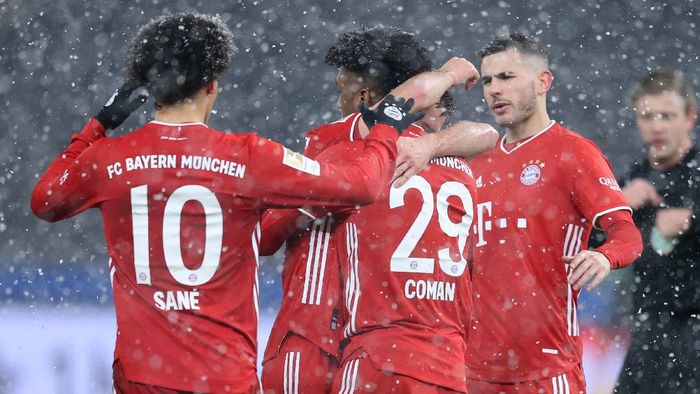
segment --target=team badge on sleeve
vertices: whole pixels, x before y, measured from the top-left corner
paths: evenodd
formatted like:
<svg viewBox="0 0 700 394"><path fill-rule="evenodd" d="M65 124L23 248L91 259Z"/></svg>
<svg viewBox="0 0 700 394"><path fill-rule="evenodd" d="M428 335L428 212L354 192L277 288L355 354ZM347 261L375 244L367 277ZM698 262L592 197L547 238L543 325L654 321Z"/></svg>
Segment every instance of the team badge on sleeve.
<svg viewBox="0 0 700 394"><path fill-rule="evenodd" d="M541 168L545 168L545 164L539 160L531 160L527 163L523 164L523 169L520 175L520 180L522 184L527 186L532 185L538 182L541 177Z"/></svg>
<svg viewBox="0 0 700 394"><path fill-rule="evenodd" d="M309 158L299 153L293 151L287 148L284 148L283 164L303 172L316 176L320 176L320 164L316 161Z"/></svg>

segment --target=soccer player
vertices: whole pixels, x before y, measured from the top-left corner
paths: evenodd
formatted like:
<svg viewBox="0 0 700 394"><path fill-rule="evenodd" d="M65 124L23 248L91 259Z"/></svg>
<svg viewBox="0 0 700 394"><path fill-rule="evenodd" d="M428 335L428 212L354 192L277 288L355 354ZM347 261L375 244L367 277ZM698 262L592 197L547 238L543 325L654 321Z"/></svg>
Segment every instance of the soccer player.
<svg viewBox="0 0 700 394"><path fill-rule="evenodd" d="M698 319L698 302L700 298L700 278L698 274L698 252L700 248L700 175L698 168L700 161L700 151L691 137L697 120L697 105L692 85L679 70L661 69L648 74L633 89L630 100L641 139L648 148L644 154L636 157L630 174L622 183L622 191L634 211L633 216L643 235L645 249L641 257L634 265L634 282L631 287L634 302L630 319L632 331L632 343L620 375L616 392L643 394L675 392L697 392L700 388L700 369L698 365L698 354L700 323Z"/></svg>
<svg viewBox="0 0 700 394"><path fill-rule="evenodd" d="M471 224L473 219L476 187L467 160L454 157L440 157L433 160L426 169L408 179L401 187L389 187L374 204L359 209L348 217L335 234L341 265L345 311L343 334L345 343L340 370L334 378L333 392L429 392L442 393L466 391L464 362L471 301L469 273L466 260L469 248ZM407 131L407 135L419 136L423 133ZM440 126L439 115L435 127Z"/></svg>
<svg viewBox="0 0 700 394"><path fill-rule="evenodd" d="M295 211L276 210L267 213L263 223L263 253L273 253L285 239L287 244L283 274L283 296L281 308L274 324L265 354L262 379L265 392L329 392L332 378L338 365L340 335L342 327L341 316L339 267L333 239L334 232L345 216L323 217L307 224ZM430 70L431 59L412 34L392 27L378 26L344 33L335 45L330 48L326 57L327 63L341 68L337 80L339 92L338 106L343 119L308 132L306 155L315 157L321 152L336 161L349 160L357 152L341 142L360 141L366 134L367 129L356 110L358 103L362 102L373 105L392 88L394 93L416 98L416 107L421 108L438 100L443 91L453 85L473 85L479 75L476 69L466 59L452 58L437 72L424 72L396 87L397 84L422 71ZM470 129L457 129L449 132L460 132L467 137L461 147L466 155L473 155L490 147L469 136ZM298 220L302 221L304 229L288 237L289 233L294 231ZM406 131L420 133L420 129L416 127Z"/></svg>
<svg viewBox="0 0 700 394"><path fill-rule="evenodd" d="M466 360L469 392L478 393L581 393L586 391L582 367L582 348L576 311L578 291L586 284L588 290L595 288L611 270L625 267L638 257L642 249L640 235L632 220L630 210L606 159L595 144L550 119L547 112L546 98L553 79L545 49L530 37L515 33L505 37L497 37L480 52L483 89L485 100L497 124L507 130L495 148L471 161L476 176L479 197L476 211L473 273L473 315ZM607 233L608 240L596 250L587 250L587 240L594 225Z"/></svg>
<svg viewBox="0 0 700 394"><path fill-rule="evenodd" d="M320 204L331 206L353 206L372 202L393 174L397 134L420 116L408 113L412 103L389 95L374 112L364 109L363 115L373 127L352 161L337 164L316 162L254 133L224 134L205 126L217 96L219 76L227 69L235 49L232 33L219 18L195 14L179 14L160 17L146 24L131 41L128 58L128 80L132 86L144 86L156 100L155 120L122 137L106 138L105 130L117 127L144 100L132 97L132 88L120 89L47 169L32 194L31 208L38 217L48 221L60 221L95 206L101 210L108 249L118 328L113 375L116 393L150 393L213 392L250 393L259 391L256 375L256 339L258 308L257 266L261 216L266 208Z"/></svg>

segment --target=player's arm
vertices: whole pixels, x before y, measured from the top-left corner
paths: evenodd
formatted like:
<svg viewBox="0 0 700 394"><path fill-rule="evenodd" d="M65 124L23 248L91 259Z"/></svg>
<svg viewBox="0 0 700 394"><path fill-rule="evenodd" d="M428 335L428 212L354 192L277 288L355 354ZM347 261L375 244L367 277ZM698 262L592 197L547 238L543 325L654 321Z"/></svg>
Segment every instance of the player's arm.
<svg viewBox="0 0 700 394"><path fill-rule="evenodd" d="M425 72L419 74L412 77L391 91L390 94L397 97L413 98L414 104L412 112L418 112L438 103L444 92L453 86L464 85L467 90L471 89L477 82L479 78L479 73L471 62L463 58L457 57L453 57L438 70ZM365 125L360 122L359 127L362 135L366 135L367 131Z"/></svg>
<svg viewBox="0 0 700 394"><path fill-rule="evenodd" d="M364 146L359 155L352 161L343 163L327 162L318 162L294 152L275 142L259 138L251 144L250 162L261 163L253 167L254 176L250 178L253 187L264 206L297 207L306 205L319 206L345 206L364 205L372 203L387 184L395 167L397 131L402 131L413 122L421 118L423 114L411 114L412 99L407 101L389 95L379 107L371 111L361 104L361 110L364 122L371 126L369 135L363 141Z"/></svg>
<svg viewBox="0 0 700 394"><path fill-rule="evenodd" d="M88 121L81 132L73 135L67 148L55 158L39 180L32 194L31 201L32 212L38 217L51 222L61 220L74 215L88 208L94 204L94 189L95 168L92 157L83 153L94 143L105 136L106 130L118 127L129 115L146 101L147 96L144 90L124 84L118 89L96 115Z"/></svg>
<svg viewBox="0 0 700 394"><path fill-rule="evenodd" d="M489 124L466 121L460 121L435 133L430 133L418 138L400 138L398 142L399 153L397 160L397 166L394 176L395 186L399 187L411 177L419 173L425 169L432 158L443 156L456 156L471 159L493 148L499 137L498 132Z"/></svg>
<svg viewBox="0 0 700 394"><path fill-rule="evenodd" d="M454 57L449 60L438 70L421 73L411 78L391 91L394 96L407 97L415 99L414 112L421 111L439 102L440 99L445 91L454 86L464 85L466 90L470 90L478 81L480 76L474 65L466 59L459 57Z"/></svg>
<svg viewBox="0 0 700 394"><path fill-rule="evenodd" d="M640 256L643 249L643 242L640 232L634 223L630 212L625 210L618 210L606 214L598 219L598 226L606 233L607 239L602 245L593 250L580 251L576 256L564 256L563 261L570 264L573 271L568 280L577 291L590 281L586 290L591 290L600 284L611 269L620 269L628 266Z"/></svg>
<svg viewBox="0 0 700 394"><path fill-rule="evenodd" d="M563 256L563 260L571 265L573 270L568 281L575 289L579 289L589 282L587 289L591 290L599 285L612 269L622 268L631 264L642 252L642 240L640 232L634 224L628 203L618 185L610 165L599 149L592 142L584 140L562 140L562 151L559 157L568 158L562 161L567 177L568 187L577 207L594 226L605 231L607 236L606 242L595 250L582 250L574 256Z"/></svg>
<svg viewBox="0 0 700 394"><path fill-rule="evenodd" d="M266 211L262 218L261 227L261 237L259 249L260 256L270 256L277 252L291 235L297 231L305 227L312 218L304 214L297 209L271 209Z"/></svg>
<svg viewBox="0 0 700 394"><path fill-rule="evenodd" d="M92 182L95 174L94 170L88 163L91 159L90 154L82 155L83 152L99 139L105 136L105 130L102 124L92 117L80 132L71 137L69 146L60 154L52 162L41 177L35 187L31 197L31 208L33 213L41 219L51 222L61 220L74 215L90 207L92 192Z"/></svg>

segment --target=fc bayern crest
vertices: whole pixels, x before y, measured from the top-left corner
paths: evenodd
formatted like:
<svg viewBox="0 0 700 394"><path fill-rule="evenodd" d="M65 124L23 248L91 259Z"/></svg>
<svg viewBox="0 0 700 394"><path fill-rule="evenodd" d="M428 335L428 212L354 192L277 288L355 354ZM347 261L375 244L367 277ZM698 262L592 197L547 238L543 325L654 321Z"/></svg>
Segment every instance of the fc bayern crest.
<svg viewBox="0 0 700 394"><path fill-rule="evenodd" d="M528 162L530 163L523 164L523 169L520 175L520 180L522 184L527 186L532 185L536 183L540 180L541 176L541 168L544 168L544 164L538 160L532 160Z"/></svg>

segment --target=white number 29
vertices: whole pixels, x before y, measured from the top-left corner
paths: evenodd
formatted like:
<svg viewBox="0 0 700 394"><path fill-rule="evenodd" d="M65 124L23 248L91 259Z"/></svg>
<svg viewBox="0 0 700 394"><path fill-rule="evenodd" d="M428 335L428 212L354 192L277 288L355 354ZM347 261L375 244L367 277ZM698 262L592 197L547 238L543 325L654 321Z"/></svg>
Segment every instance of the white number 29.
<svg viewBox="0 0 700 394"><path fill-rule="evenodd" d="M474 214L473 209L473 199L466 186L462 183L451 181L442 184L434 200L431 186L425 178L417 175L412 177L399 188L391 188L390 195L390 208L403 207L406 192L410 189L415 189L419 191L423 199L420 212L393 254L391 260L391 272L433 273L435 262L433 258L410 257L427 228L437 204L437 215L440 228L447 236L457 238L460 260L455 262L451 257L449 247L438 250L438 258L441 269L445 274L456 277L461 276L465 271L467 263L462 253L466 245ZM466 210L459 223L455 223L450 219L448 210L449 206L447 200L453 196L458 197Z"/></svg>
<svg viewBox="0 0 700 394"><path fill-rule="evenodd" d="M208 282L214 275L219 265L223 238L223 219L221 207L214 193L205 187L197 185L187 185L176 189L168 199L165 206L162 227L163 250L166 264L170 273L175 280L183 285L196 286ZM147 185L131 188L131 199L135 270L137 283L151 285L149 245L149 218ZM196 201L203 207L205 218L205 242L202 265L196 269L190 269L186 267L181 254L181 216L184 205L189 201Z"/></svg>

